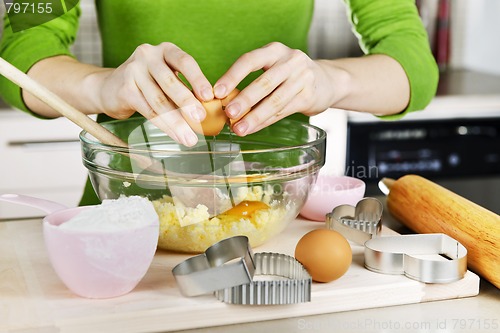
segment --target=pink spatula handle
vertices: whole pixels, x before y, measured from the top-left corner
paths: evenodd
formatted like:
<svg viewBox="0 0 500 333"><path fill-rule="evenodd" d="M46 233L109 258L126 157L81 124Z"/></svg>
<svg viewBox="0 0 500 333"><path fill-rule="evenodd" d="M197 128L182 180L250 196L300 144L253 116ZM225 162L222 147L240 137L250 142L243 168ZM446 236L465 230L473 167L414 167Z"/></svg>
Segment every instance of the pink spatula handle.
<svg viewBox="0 0 500 333"><path fill-rule="evenodd" d="M0 197L0 201L2 201L19 204L32 207L37 208L49 214L67 208L67 207L61 204L52 201L46 200L24 195L12 194L2 194Z"/></svg>

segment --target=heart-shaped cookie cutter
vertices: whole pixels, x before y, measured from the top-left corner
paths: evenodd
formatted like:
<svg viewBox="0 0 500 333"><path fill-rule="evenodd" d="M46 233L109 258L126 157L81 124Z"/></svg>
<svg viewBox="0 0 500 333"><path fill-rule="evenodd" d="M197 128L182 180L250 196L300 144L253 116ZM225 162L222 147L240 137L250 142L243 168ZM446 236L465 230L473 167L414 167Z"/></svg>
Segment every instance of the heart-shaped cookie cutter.
<svg viewBox="0 0 500 333"><path fill-rule="evenodd" d="M179 288L184 296L197 296L213 292L217 290L250 283L252 280L255 270L254 256L247 237L245 236L235 236L220 241L211 246L202 254L190 258L180 263L173 268L172 272Z"/></svg>
<svg viewBox="0 0 500 333"><path fill-rule="evenodd" d="M365 243L365 267L370 270L381 273L388 274L403 274L410 278L427 283L447 283L456 281L462 278L467 270L467 249L460 243L454 239L444 234L419 234L415 235L404 235L373 238ZM427 255L441 255L435 258L423 257Z"/></svg>
<svg viewBox="0 0 500 333"><path fill-rule="evenodd" d="M311 292L312 278L305 268L293 257L283 254L263 252L265 253L255 253L255 258L256 268L254 277L259 276L263 278L260 280L255 280L251 283L237 286L216 291L215 296L220 300L226 303L250 305L280 305L307 302L311 301ZM279 279L270 279L270 276L277 277Z"/></svg>
<svg viewBox="0 0 500 333"><path fill-rule="evenodd" d="M334 230L340 233L349 240L362 245L367 241L380 234L382 225L383 204L376 198L367 197L359 201L355 207L348 205L341 205L334 208L331 213L326 214L326 228Z"/></svg>

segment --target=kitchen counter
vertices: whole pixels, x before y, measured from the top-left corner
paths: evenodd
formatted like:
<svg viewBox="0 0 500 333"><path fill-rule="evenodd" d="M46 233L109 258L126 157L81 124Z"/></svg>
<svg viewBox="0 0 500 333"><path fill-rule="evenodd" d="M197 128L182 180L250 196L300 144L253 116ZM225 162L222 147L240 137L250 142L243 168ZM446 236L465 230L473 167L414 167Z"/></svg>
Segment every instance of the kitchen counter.
<svg viewBox="0 0 500 333"><path fill-rule="evenodd" d="M335 331L348 332L468 332L486 331L495 332L500 330L500 291L485 280L481 280L479 295L472 297L395 306L364 309L309 316L296 316L286 319L272 320L191 330L184 332L253 332L257 331L266 332L270 331L283 332L331 332ZM10 330L0 323L0 333L9 332L61 332L53 326L42 325L37 327L38 322L32 318L33 312L26 317L32 325L32 329ZM15 224L26 231L32 227L38 225L39 219L0 223L0 237L2 233L2 226L12 228ZM93 306L105 308L103 302L82 300L80 309L69 309L76 303L74 298L68 300L66 314L76 311L84 311L85 307ZM15 267L8 267L14 263L0 256L0 276L4 275L2 279L7 279L15 274ZM392 229L400 233L406 233L410 231L386 214L383 222ZM128 309L133 308L139 309L141 304L126 303L122 304L118 302L115 308L110 308L110 315L124 306ZM27 260L22 268L25 273L26 281L35 281L34 276L35 272L29 268ZM40 286L32 285L26 283L24 287L35 290L37 297L43 297ZM121 332L119 320L109 321L109 328ZM2 293L11 296L14 290L0 284L0 298ZM137 316L137 321L133 321L133 326L140 331L141 323L146 317ZM47 308L38 310L38 314L54 310L48 302ZM63 296L63 291L57 295L47 295L54 300ZM165 322L156 327L168 327L168 317ZM38 231L33 233L30 237L41 237ZM30 256L29 251L22 251L24 256ZM0 254L8 249L2 249L0 238ZM0 318L2 318L2 306L0 306ZM283 312L291 309L283 307ZM19 314L15 313L15 317L19 318ZM78 313L77 318L84 314ZM51 285L57 285L55 280ZM42 258L39 254L35 258ZM239 311L235 309L235 316ZM198 315L194 312L192 316Z"/></svg>
<svg viewBox="0 0 500 333"><path fill-rule="evenodd" d="M467 70L460 70L451 70L440 73L440 77L437 92L437 96L480 95L500 95L500 76L492 74Z"/></svg>
<svg viewBox="0 0 500 333"><path fill-rule="evenodd" d="M356 310L318 315L303 316L241 324L212 327L182 331L185 332L267 332L271 331L282 332L425 332L500 332L500 290L485 280L481 279L479 295L472 297L412 304ZM441 103L448 102L455 97L447 96L465 93L475 94L482 94L485 90L475 91L478 82L489 89L487 93L492 95L480 97L486 113L498 112L500 86L495 77L477 76L473 73L463 72L448 73L447 85L440 83L439 97L436 101L438 108L442 107ZM33 325L30 329L14 330L7 328L0 323L0 333L15 332L23 333L33 332L54 333L59 331L53 327L39 326ZM398 233L409 233L410 231L386 214L383 222ZM9 273L9 269L5 270L9 263L1 260L2 240L0 236L0 279L4 279ZM0 222L0 227L5 223L39 223L39 219L23 219L13 222ZM0 300L9 291L0 285ZM120 322L109 322L110 327L119 327ZM0 319L5 310L0 304ZM470 98L472 102L476 103L477 95ZM140 320L135 326L140 327ZM462 104L463 99L458 99ZM196 312L191 315L196 316Z"/></svg>
<svg viewBox="0 0 500 333"><path fill-rule="evenodd" d="M323 333L340 332L347 333L382 332L386 333L407 332L468 332L472 333L483 332L500 332L500 290L484 279L481 279L479 295L473 297L377 308L367 309L285 319L208 328L182 331L184 333L199 333L218 332L222 333L265 332L306 332ZM401 234L411 233L412 232L385 212L384 217L384 224Z"/></svg>
<svg viewBox="0 0 500 333"><path fill-rule="evenodd" d="M478 296L467 298L395 306L391 307L367 309L312 316L300 317L269 321L183 331L185 333L199 333L218 332L222 333L265 332L305 332L324 333L340 332L347 333L382 332L386 333L407 332L468 332L472 333L483 332L500 332L500 290L496 288L485 280L481 280L480 292Z"/></svg>

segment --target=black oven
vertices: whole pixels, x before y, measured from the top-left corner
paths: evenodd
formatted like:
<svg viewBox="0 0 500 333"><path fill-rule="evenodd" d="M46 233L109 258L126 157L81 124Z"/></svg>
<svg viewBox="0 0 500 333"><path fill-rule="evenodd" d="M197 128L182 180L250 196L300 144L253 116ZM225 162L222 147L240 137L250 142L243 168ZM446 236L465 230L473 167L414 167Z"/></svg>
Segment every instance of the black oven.
<svg viewBox="0 0 500 333"><path fill-rule="evenodd" d="M367 196L379 193L377 182L384 177L397 178L406 174L419 174L444 186L500 214L500 117L489 118L470 118L379 122L348 122L345 174L363 179L367 184Z"/></svg>

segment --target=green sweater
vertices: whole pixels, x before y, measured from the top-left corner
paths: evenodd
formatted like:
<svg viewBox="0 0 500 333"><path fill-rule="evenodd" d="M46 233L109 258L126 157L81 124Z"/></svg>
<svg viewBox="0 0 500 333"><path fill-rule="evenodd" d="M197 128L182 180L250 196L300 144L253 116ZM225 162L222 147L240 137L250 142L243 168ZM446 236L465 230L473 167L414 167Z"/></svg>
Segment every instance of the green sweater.
<svg viewBox="0 0 500 333"><path fill-rule="evenodd" d="M194 57L210 82L214 84L217 80L241 54L274 41L279 41L290 47L307 52L307 36L312 17L314 0L255 0L249 1L229 0L105 0L96 2L98 19L103 45L103 66L108 67L117 67L129 57L137 46L143 43L157 44L166 41L173 42ZM384 118L396 119L406 112L423 109L435 94L438 78L438 70L428 44L427 34L421 22L413 0L345 0L350 18L363 50L367 54L386 54L397 60L403 67L409 79L411 91L410 103L405 111L397 115ZM57 55L71 55L69 48L76 36L80 7L76 6L62 16L46 23L20 32L13 33L8 17L4 18L4 30L0 47L0 55L26 73L38 60ZM0 76L0 93L5 101L22 110L29 111L23 101L20 88ZM261 73L256 72L245 79L240 86L241 89ZM83 201L89 203L97 201L94 196Z"/></svg>

